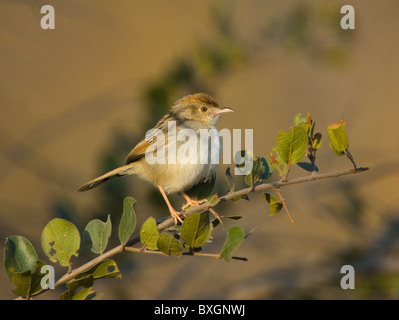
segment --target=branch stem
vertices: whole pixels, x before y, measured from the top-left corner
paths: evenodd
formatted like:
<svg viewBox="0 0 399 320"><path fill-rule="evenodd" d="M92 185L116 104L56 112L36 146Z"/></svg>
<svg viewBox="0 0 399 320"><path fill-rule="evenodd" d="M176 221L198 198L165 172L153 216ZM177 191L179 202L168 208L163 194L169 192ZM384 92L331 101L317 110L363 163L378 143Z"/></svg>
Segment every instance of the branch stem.
<svg viewBox="0 0 399 320"><path fill-rule="evenodd" d="M277 188L275 188L275 190L277 193L281 202L282 203L284 208L292 223L295 223L295 221L292 216L286 204L285 200L282 195L281 191Z"/></svg>
<svg viewBox="0 0 399 320"><path fill-rule="evenodd" d="M220 197L220 202L231 200L238 197L242 197L254 192L261 192L268 189L278 189L285 186L302 183L352 174L360 173L368 170L370 168L357 168L348 170L332 172L321 174L316 173L309 176L282 181L269 183L264 183L254 186L229 193L224 196ZM141 248L133 248L132 246L140 241L139 235L127 241L129 242L125 246L119 245L77 268L70 270L55 283L55 286L70 282L72 280L79 274L91 268L97 264L115 255L122 253L123 251L142 252L154 254L164 254L158 251L144 250ZM198 212L209 210L210 204L206 202L206 203L190 208L189 210L180 212L179 215L189 215ZM160 232L174 224L174 218L169 218L159 223L157 227ZM216 254L200 253L196 252L194 253L182 253L185 255L189 254L197 256L203 256L216 258L220 258L220 255ZM283 204L292 222L294 222L290 214L283 200ZM233 257L233 259L246 261L246 258L238 257ZM280 191L278 191L279 196L282 198Z"/></svg>

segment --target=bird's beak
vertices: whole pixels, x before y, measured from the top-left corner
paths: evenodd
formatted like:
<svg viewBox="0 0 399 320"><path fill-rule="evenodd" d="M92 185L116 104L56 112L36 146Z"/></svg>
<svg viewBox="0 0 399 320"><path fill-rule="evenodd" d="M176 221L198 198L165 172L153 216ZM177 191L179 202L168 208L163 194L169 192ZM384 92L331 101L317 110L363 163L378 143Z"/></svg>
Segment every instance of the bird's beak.
<svg viewBox="0 0 399 320"><path fill-rule="evenodd" d="M220 107L220 109L215 113L218 114L232 112L234 112L234 110L230 108L226 107Z"/></svg>

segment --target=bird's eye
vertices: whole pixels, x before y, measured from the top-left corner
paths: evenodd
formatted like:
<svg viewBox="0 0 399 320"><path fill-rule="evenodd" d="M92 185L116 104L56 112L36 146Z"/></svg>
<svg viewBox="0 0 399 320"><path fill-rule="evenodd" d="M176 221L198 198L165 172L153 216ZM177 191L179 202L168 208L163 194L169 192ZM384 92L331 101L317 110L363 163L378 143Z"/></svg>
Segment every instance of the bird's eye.
<svg viewBox="0 0 399 320"><path fill-rule="evenodd" d="M209 109L205 106L204 106L199 109L203 112L205 112Z"/></svg>

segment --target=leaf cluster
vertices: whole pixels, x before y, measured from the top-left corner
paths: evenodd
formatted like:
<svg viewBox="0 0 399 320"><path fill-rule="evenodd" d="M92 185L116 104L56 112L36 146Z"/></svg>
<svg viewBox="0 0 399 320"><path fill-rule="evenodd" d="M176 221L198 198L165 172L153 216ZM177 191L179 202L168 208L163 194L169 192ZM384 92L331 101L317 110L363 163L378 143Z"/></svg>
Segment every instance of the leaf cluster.
<svg viewBox="0 0 399 320"><path fill-rule="evenodd" d="M280 182L286 182L292 165L296 164L301 168L313 174L320 170L316 165L316 153L321 148L322 134L315 131L316 122L311 117L309 113L305 117L298 113L294 118L294 124L288 132L280 130L276 139L276 145L272 147L268 158L255 156L251 150L241 150L239 156L245 160L236 166L243 168L245 163L251 163L250 169L243 173L245 184L253 188L255 184L263 182L269 178L276 168L281 178ZM337 123L332 124L327 126L327 135L330 146L334 153L340 156L346 155L353 165L355 170L358 170L352 156L348 150L349 146L348 139L345 128L345 121L341 120ZM271 194L265 193L261 195L269 204L269 211L271 216L277 214L284 206L292 222L294 221L279 190L276 190L278 195L279 200ZM227 183L230 188L231 193L234 189L236 184L229 167L228 167L225 173ZM237 201L243 198L249 200L246 195L234 198L233 200ZM309 161L302 161L305 156Z"/></svg>
<svg viewBox="0 0 399 320"><path fill-rule="evenodd" d="M186 217L183 224L164 232L160 233L154 218L150 217L141 225L139 237L142 245L140 248L128 248L135 252L158 253L180 257L183 253L192 254L201 251L204 244L210 240L211 232L216 224L210 220L209 211L192 214ZM32 244L23 236L16 235L7 238L4 251L5 258L4 263L6 272L10 281L17 287L12 291L17 295L28 299L49 289L42 283L46 273L42 268L48 264L39 258ZM81 243L81 237L77 228L73 223L64 219L54 218L42 230L41 243L43 251L50 261L64 267L68 267L68 274L72 269L72 257L77 256ZM65 300L80 300L97 298L92 288L95 280L103 278L120 278L121 274L115 261L110 259L104 259L85 270L76 274L66 285L66 291L61 294L60 299ZM105 222L98 219L94 219L88 223L83 233L83 238L92 252L101 256L106 251L111 234L112 225L110 215ZM136 228L136 215L134 209L135 200L130 197L125 197L123 205L123 213L119 223L118 235L122 251L127 246ZM229 227L226 241L219 255L214 256L225 259L226 263L231 260L233 253L244 239L244 233L240 226Z"/></svg>

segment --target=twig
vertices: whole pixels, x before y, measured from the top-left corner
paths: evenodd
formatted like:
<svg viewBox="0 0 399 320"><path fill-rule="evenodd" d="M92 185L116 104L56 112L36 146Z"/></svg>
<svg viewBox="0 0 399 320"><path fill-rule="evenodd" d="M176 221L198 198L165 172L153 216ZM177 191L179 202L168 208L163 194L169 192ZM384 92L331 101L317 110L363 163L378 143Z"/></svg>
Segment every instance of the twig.
<svg viewBox="0 0 399 320"><path fill-rule="evenodd" d="M196 256L201 256L210 257L218 259L221 259L221 255L219 254L215 254L205 253L189 251L187 252L183 252L183 255Z"/></svg>
<svg viewBox="0 0 399 320"><path fill-rule="evenodd" d="M345 151L345 154L350 161L351 161L353 165L355 170L357 170L357 167L352 155L351 154L347 148Z"/></svg>
<svg viewBox="0 0 399 320"><path fill-rule="evenodd" d="M183 255L194 256L201 256L214 258L219 259L220 259L223 257L219 254L215 254L196 252L191 251L187 252L183 252ZM249 260L245 257L241 257L233 256L230 258L234 260L244 261L248 261Z"/></svg>
<svg viewBox="0 0 399 320"><path fill-rule="evenodd" d="M275 188L275 190L277 193L279 197L280 201L283 205L284 209L285 207L286 212L288 215L292 223L296 223L295 222L286 204L285 200L282 195L281 190L280 192L279 188Z"/></svg>
<svg viewBox="0 0 399 320"><path fill-rule="evenodd" d="M154 250L150 250L141 248L129 247L125 247L126 252L127 251L139 253L157 254L158 254L166 256L163 252Z"/></svg>

